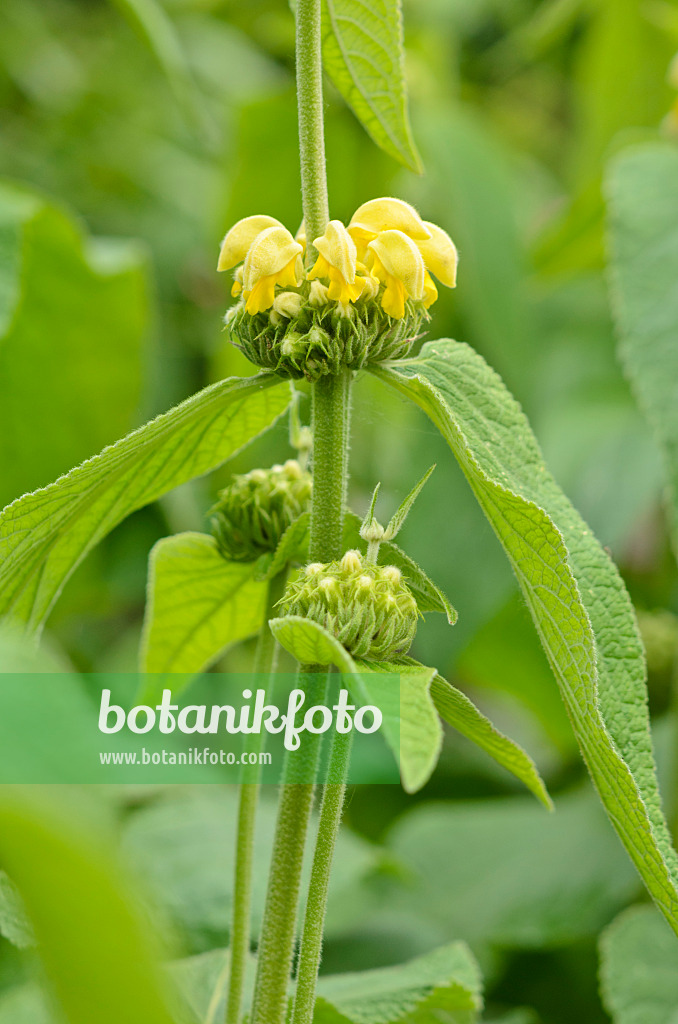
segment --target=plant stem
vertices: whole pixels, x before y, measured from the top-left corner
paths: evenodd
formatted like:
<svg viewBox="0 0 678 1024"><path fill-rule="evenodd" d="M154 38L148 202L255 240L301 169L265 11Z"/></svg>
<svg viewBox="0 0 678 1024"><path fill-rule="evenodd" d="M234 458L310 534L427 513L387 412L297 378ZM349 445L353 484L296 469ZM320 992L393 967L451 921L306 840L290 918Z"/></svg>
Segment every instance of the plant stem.
<svg viewBox="0 0 678 1024"><path fill-rule="evenodd" d="M299 957L296 990L291 1020L291 1024L312 1024L314 1010L317 978L321 958L324 927L330 876L335 847L342 816L350 758L352 733L345 734L335 733L328 771L328 780L324 787L315 849L307 901Z"/></svg>
<svg viewBox="0 0 678 1024"><path fill-rule="evenodd" d="M248 765L243 768L240 785L233 901L230 935L231 958L226 1007L226 1024L240 1024L247 961L250 950L252 881L256 817L260 785L260 765ZM277 659L277 645L267 622L277 613L275 607L283 593L287 574L285 570L269 580L264 618L258 640L253 669L255 675L267 675L265 688L269 690ZM258 734L252 734L250 751L258 753L264 748L264 730Z"/></svg>
<svg viewBox="0 0 678 1024"><path fill-rule="evenodd" d="M287 759L280 799L258 956L258 965L251 1024L285 1024L289 983L294 950L301 875L306 838L312 808L314 787L312 780L316 776L321 736L309 734L298 751ZM300 685L306 692L309 706L324 702L326 673L307 674L302 670Z"/></svg>
<svg viewBox="0 0 678 1024"><path fill-rule="evenodd" d="M321 377L312 387L313 467L313 495L311 511L310 542L309 553L311 561L325 562L339 558L342 552L342 538L348 474L348 450L349 446L351 370L344 368L338 375Z"/></svg>
<svg viewBox="0 0 678 1024"><path fill-rule="evenodd" d="M317 252L312 244L313 240L323 234L329 218L324 139L321 37L321 0L297 0L296 21L296 72L303 213L307 239L306 263L309 267L317 257Z"/></svg>

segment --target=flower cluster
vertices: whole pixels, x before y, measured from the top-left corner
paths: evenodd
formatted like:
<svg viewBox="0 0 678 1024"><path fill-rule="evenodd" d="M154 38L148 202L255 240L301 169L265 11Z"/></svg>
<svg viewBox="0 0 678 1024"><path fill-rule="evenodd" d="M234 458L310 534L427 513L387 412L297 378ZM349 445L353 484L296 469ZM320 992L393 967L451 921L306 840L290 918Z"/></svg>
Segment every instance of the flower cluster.
<svg viewBox="0 0 678 1024"><path fill-rule="evenodd" d="M287 376L314 379L343 365L356 369L368 363L405 356L438 293L431 274L448 287L456 286L457 249L442 228L421 219L415 209L400 199L384 198L368 201L355 212L347 227L339 220L330 221L322 236L312 240L317 257L307 272L302 261L307 243L303 224L295 238L279 221L264 215L249 216L234 225L223 240L217 270L234 270L233 296L239 300L226 316L227 327L251 361Z"/></svg>
<svg viewBox="0 0 678 1024"><path fill-rule="evenodd" d="M407 654L414 639L418 617L417 605L398 568L391 566L380 566L368 561L358 551L350 550L337 562L309 564L298 578L291 581L281 603L285 614L308 618L323 626L355 657L375 661L387 661Z"/></svg>
<svg viewBox="0 0 678 1024"><path fill-rule="evenodd" d="M274 552L287 528L309 507L312 490L311 474L301 468L297 460L289 460L283 465L275 465L269 469L256 469L246 474L234 476L232 483L219 493L219 500L210 511L214 535L221 554L231 561L254 561L262 555Z"/></svg>

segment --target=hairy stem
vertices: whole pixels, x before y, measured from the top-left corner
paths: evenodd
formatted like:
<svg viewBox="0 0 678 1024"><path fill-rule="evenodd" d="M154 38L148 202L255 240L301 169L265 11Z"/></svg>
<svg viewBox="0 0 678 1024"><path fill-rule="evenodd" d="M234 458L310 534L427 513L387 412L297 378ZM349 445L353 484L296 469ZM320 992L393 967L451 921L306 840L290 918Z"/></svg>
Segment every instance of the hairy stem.
<svg viewBox="0 0 678 1024"><path fill-rule="evenodd" d="M303 213L308 244L306 255L307 266L311 265L317 257L317 252L312 244L313 240L323 234L329 218L324 139L321 34L321 0L297 0L296 21L296 68L299 135Z"/></svg>
<svg viewBox="0 0 678 1024"><path fill-rule="evenodd" d="M327 783L324 787L315 849L301 941L297 974L297 982L291 1024L312 1024L314 1010L317 978L321 958L324 927L330 876L335 847L342 816L349 765L352 733L345 734L335 733L328 771Z"/></svg>
<svg viewBox="0 0 678 1024"><path fill-rule="evenodd" d="M240 1024L247 960L250 951L252 878L257 810L260 784L260 765L248 765L243 768L240 785L233 901L230 934L230 968L226 1007L226 1024ZM275 670L277 658L277 645L267 622L276 614L276 606L283 593L287 574L285 570L269 581L264 617L258 640L253 669L255 676L266 675L265 688L270 689L271 677ZM250 751L258 753L264 748L264 730L258 734L251 734Z"/></svg>
<svg viewBox="0 0 678 1024"><path fill-rule="evenodd" d="M324 376L312 386L313 464L313 495L311 511L310 544L309 553L311 561L325 562L339 558L342 552L342 538L347 485L350 418L350 394L352 371L344 367L337 376Z"/></svg>
<svg viewBox="0 0 678 1024"><path fill-rule="evenodd" d="M313 801L314 785L312 781L316 776L320 743L320 735L309 734L304 740L300 749L288 757L281 792L263 922L258 954L258 965L251 1024L285 1024L290 976L294 953L301 874L306 839ZM324 701L326 673L301 674L299 686L306 691L306 701L310 707Z"/></svg>

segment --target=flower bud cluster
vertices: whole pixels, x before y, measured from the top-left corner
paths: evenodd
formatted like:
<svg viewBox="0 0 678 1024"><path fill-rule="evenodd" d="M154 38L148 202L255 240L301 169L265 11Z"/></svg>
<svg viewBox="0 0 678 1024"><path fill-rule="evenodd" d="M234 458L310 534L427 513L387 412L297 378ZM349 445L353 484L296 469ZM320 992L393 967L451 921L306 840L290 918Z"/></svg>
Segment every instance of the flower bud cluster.
<svg viewBox="0 0 678 1024"><path fill-rule="evenodd" d="M256 469L246 474L235 476L232 483L220 492L218 501L211 510L213 532L221 553L225 558L235 561L254 561L262 555L274 552L287 528L309 507L312 490L311 474L302 469L297 460L289 460L283 465L276 465L268 469Z"/></svg>
<svg viewBox="0 0 678 1024"><path fill-rule="evenodd" d="M225 318L234 340L251 360L284 376L314 379L343 365L354 368L406 355L438 294L432 275L451 288L456 284L457 250L448 235L434 224L422 220L414 208L400 199L384 198L363 203L346 226L339 220L330 221L323 235L312 241L318 257L306 273L301 259L307 244L303 224L295 239L276 219L260 214L240 220L224 237L217 269L235 269L232 295L242 297Z"/></svg>
<svg viewBox="0 0 678 1024"><path fill-rule="evenodd" d="M315 563L308 565L299 577L291 581L281 603L285 614L299 616L313 620L330 632L355 658L384 662L408 653L415 636L418 617L417 605L398 568L391 566L380 566L368 561L357 551L347 551L340 561L325 564Z"/></svg>

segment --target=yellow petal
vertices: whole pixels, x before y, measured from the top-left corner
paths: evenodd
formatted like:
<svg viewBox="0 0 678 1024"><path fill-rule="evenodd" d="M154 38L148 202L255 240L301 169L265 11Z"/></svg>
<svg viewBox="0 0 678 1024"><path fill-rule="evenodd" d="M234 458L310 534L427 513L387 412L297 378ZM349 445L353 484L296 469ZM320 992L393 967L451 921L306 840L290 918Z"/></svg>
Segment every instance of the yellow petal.
<svg viewBox="0 0 678 1024"><path fill-rule="evenodd" d="M386 274L401 281L410 297L419 301L424 297L425 268L423 258L416 243L401 231L391 230L382 232L367 247L377 258L374 269L375 275L379 277L378 263Z"/></svg>
<svg viewBox="0 0 678 1024"><path fill-rule="evenodd" d="M249 249L259 234L267 228L276 227L282 227L279 221L266 215L255 215L240 220L231 228L222 241L217 270L221 271L228 270L244 260Z"/></svg>
<svg viewBox="0 0 678 1024"><path fill-rule="evenodd" d="M403 232L411 238L418 240L430 238L430 232L413 207L400 199L387 197L371 200L360 206L351 219L349 228L357 228L374 235L387 230L398 230Z"/></svg>
<svg viewBox="0 0 678 1024"><path fill-rule="evenodd" d="M455 287L458 258L457 249L448 234L434 223L424 222L431 233L431 239L416 242L423 257L427 269L432 273L445 285L449 287Z"/></svg>
<svg viewBox="0 0 678 1024"><path fill-rule="evenodd" d="M306 235L305 221L302 219L301 223L297 232L296 231L295 240L301 244L304 250L306 249L307 240Z"/></svg>
<svg viewBox="0 0 678 1024"><path fill-rule="evenodd" d="M392 276L387 274L386 287L381 300L382 307L387 314L396 319L403 319L405 311L405 288L400 280Z"/></svg>
<svg viewBox="0 0 678 1024"><path fill-rule="evenodd" d="M281 226L274 226L266 229L259 234L249 249L245 261L243 275L243 282L245 291L251 291L260 278L279 274L287 268L291 262L294 266L296 258L302 251L302 246L296 242L288 230Z"/></svg>
<svg viewBox="0 0 678 1024"><path fill-rule="evenodd" d="M310 281L314 281L318 278L329 278L330 266L326 258L321 254L320 254L313 266L309 271L306 278Z"/></svg>
<svg viewBox="0 0 678 1024"><path fill-rule="evenodd" d="M427 270L425 276L424 287L423 306L427 309L437 300L438 296L437 288L430 275Z"/></svg>
<svg viewBox="0 0 678 1024"><path fill-rule="evenodd" d="M356 301L362 293L364 288L364 279L357 277L354 282L347 282L341 273L334 268L330 268L330 282L328 293L330 299L345 304Z"/></svg>
<svg viewBox="0 0 678 1024"><path fill-rule="evenodd" d="M273 304L275 293L275 286L276 280L275 275L270 275L259 278L250 291L243 294L246 299L246 311L251 315L268 310Z"/></svg>
<svg viewBox="0 0 678 1024"><path fill-rule="evenodd" d="M357 254L355 244L342 222L338 220L332 220L328 224L323 236L315 239L313 244L330 266L336 268L346 282L353 283L355 279Z"/></svg>
<svg viewBox="0 0 678 1024"><path fill-rule="evenodd" d="M356 247L357 259L358 262L363 262L366 258L368 243L376 236L375 232L365 230L354 225L348 225L348 232Z"/></svg>

